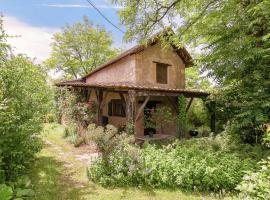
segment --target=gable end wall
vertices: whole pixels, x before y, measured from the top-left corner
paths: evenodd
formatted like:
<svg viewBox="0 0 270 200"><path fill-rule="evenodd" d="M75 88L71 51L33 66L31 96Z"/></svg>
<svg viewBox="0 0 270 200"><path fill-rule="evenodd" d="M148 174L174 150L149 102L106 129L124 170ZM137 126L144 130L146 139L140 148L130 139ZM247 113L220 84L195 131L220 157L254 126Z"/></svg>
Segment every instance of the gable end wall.
<svg viewBox="0 0 270 200"><path fill-rule="evenodd" d="M176 52L174 52L172 48L166 50L162 49L161 44L154 44L156 45L150 46L140 53L136 54L136 81L141 84L146 85L164 87L176 88L183 89L185 88L185 65L181 58L180 58ZM152 61L169 64L172 66L168 66L168 84L161 84L156 82L156 64Z"/></svg>
<svg viewBox="0 0 270 200"><path fill-rule="evenodd" d="M86 78L86 83L103 83L122 82L128 82L135 83L136 79L135 78L135 53L134 55L128 56L100 70Z"/></svg>

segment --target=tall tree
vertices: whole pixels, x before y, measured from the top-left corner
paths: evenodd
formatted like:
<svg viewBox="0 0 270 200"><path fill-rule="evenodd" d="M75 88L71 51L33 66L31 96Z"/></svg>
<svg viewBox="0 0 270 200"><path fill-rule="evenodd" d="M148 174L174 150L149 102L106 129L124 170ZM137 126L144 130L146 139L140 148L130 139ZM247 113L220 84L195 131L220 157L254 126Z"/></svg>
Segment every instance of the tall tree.
<svg viewBox="0 0 270 200"><path fill-rule="evenodd" d="M117 54L117 49L112 47L112 37L110 33L106 31L103 27L97 26L96 27L87 19L89 18L84 17L83 22L78 22L72 25L66 25L60 32L55 34L53 38L52 47L52 51L51 56L45 63L48 67L52 69L56 69L64 73L65 78L77 78L85 75L109 59Z"/></svg>
<svg viewBox="0 0 270 200"><path fill-rule="evenodd" d="M254 142L256 137L261 133L259 130L261 125L270 121L270 66L270 0L194 0L190 1L182 0L151 0L147 1L135 0L114 0L113 2L120 4L124 7L119 13L123 24L127 25L127 30L126 39L144 39L167 26L172 26L176 34L172 34L167 37L167 40L181 46L182 42L194 46L201 47L200 56L197 58L203 69L208 75L213 77L219 86L221 91L217 97L220 102L220 111L225 123L229 121L244 141Z"/></svg>
<svg viewBox="0 0 270 200"><path fill-rule="evenodd" d="M12 50L6 42L8 36L6 35L1 22L2 18L0 16L0 99L0 179L0 183L6 180L13 181L20 175L22 175L25 170L31 163L34 158L35 154L39 149L41 147L38 133L42 130L43 120L49 106L49 102L51 95L50 89L47 85L47 76L46 71L39 66L35 64L25 56L15 56L12 54Z"/></svg>

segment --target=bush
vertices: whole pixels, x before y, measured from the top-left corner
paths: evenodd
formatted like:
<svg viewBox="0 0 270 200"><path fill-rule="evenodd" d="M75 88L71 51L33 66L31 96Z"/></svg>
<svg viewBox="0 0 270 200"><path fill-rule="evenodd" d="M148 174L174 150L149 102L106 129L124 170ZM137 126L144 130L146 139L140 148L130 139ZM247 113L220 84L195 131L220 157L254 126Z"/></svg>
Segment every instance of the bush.
<svg viewBox="0 0 270 200"><path fill-rule="evenodd" d="M69 139L70 143L74 145L74 147L78 147L84 143L84 138L81 137L76 134L74 134L70 136Z"/></svg>
<svg viewBox="0 0 270 200"><path fill-rule="evenodd" d="M63 137L66 138L70 136L77 135L78 135L78 128L76 124L74 123L70 123L70 124L65 126L64 130L64 134Z"/></svg>
<svg viewBox="0 0 270 200"><path fill-rule="evenodd" d="M33 192L31 182L28 176L22 176L15 181L17 182L13 182L9 183L9 185L4 184L0 184L0 198L1 200L5 200L16 199L16 200L29 199L34 195L34 190Z"/></svg>
<svg viewBox="0 0 270 200"><path fill-rule="evenodd" d="M239 197L242 199L249 200L260 200L269 199L270 195L270 156L269 158L260 162L260 166L259 170L253 172L251 171L246 172L245 176L243 177L243 181L235 188L240 191Z"/></svg>
<svg viewBox="0 0 270 200"><path fill-rule="evenodd" d="M155 145L148 144L142 149L133 146L127 145L123 148L116 147L111 153L108 159L108 165L105 165L102 159L98 159L88 168L88 175L91 180L105 186L134 186L147 185L156 188L173 188L188 191L211 191L215 192L226 191L232 191L241 180L245 170L249 170L251 166L248 164L248 160L242 159L237 155L223 151L222 148L215 149L205 140L199 140L197 139L160 146L159 148Z"/></svg>
<svg viewBox="0 0 270 200"><path fill-rule="evenodd" d="M2 151L2 168L5 173L5 177L6 181L13 181L31 165L34 158L35 153L39 151L41 147L40 139L38 135L42 128L45 116L48 110L51 96L50 89L47 85L46 80L46 74L40 66L35 65L27 58L23 56L11 56L13 57L0 64L0 143L0 151Z"/></svg>
<svg viewBox="0 0 270 200"><path fill-rule="evenodd" d="M122 132L119 135L118 129L111 125L107 125L104 129L104 127L96 127L95 125L91 124L88 127L88 140L90 140L94 141L98 149L102 156L102 159L103 163L108 164L109 158L113 151L122 145L125 145L122 143L130 143L134 142L134 137Z"/></svg>

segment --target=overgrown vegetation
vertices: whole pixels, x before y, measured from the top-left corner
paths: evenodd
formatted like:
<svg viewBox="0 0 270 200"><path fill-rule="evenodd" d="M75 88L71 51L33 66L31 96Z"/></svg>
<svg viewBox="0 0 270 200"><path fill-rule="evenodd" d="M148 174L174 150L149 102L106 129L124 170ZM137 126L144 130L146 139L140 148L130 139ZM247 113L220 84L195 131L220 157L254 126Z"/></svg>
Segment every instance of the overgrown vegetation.
<svg viewBox="0 0 270 200"><path fill-rule="evenodd" d="M147 186L155 188L169 188L180 189L183 191L193 191L223 193L226 192L234 192L237 185L242 181L245 171L256 169L258 161L270 153L259 146L255 147L248 145L240 144L230 139L228 135L222 135L215 137L194 139L183 141L176 141L173 143L165 145L155 145L145 144L142 149L137 146L127 137L120 137L115 131L113 136L104 130L96 129L92 129L91 134L98 135L98 140L94 138L99 149L102 148L101 152L103 159L98 159L93 162L88 170L88 175L91 180L105 186ZM111 140L104 138L114 138Z"/></svg>
<svg viewBox="0 0 270 200"><path fill-rule="evenodd" d="M57 111L58 109L57 115L59 116L61 123L65 124L65 128L64 137L69 139L70 142L76 146L80 146L81 144L86 142L85 140L87 127L89 124L95 122L96 118L97 106L95 102L89 101L89 94L81 93L70 88L58 88L58 96L56 101L57 103Z"/></svg>
<svg viewBox="0 0 270 200"><path fill-rule="evenodd" d="M36 65L24 55L13 56L12 50L6 43L6 38L8 37L3 30L2 23L2 18L0 18L0 56L0 117L0 158L0 199L10 199L14 194L14 197L21 198L32 195L33 191L29 188L30 184L27 178L22 177L27 169L33 162L35 157L35 153L41 149L41 142L39 137L39 133L42 129L45 115L51 102L51 91L46 82L47 74L40 66Z"/></svg>
<svg viewBox="0 0 270 200"><path fill-rule="evenodd" d="M260 166L259 170L246 172L242 182L238 185L236 189L240 191L239 198L248 200L251 199L255 200L264 199L268 199L270 196L270 160L269 156L266 160L262 160L259 164L260 164Z"/></svg>

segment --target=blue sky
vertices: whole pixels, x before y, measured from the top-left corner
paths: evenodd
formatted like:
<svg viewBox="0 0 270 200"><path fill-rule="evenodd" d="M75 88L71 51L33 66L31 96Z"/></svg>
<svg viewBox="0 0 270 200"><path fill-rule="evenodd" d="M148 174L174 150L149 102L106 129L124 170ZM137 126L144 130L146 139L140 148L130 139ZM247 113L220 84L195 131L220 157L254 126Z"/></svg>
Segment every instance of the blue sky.
<svg viewBox="0 0 270 200"><path fill-rule="evenodd" d="M0 11L4 16L4 26L8 33L14 35L19 35L20 37L10 39L9 41L18 53L26 53L31 57L36 57L39 62L47 58L49 53L51 38L52 34L58 31L66 24L70 24L82 20L83 16L87 16L95 24L103 25L106 29L112 33L115 47L127 47L131 45L123 43L123 33L122 33L111 25L94 10L86 0L0 0ZM115 5L111 4L110 0L91 0L102 12L105 15L115 24L121 27L124 30L120 25L119 19L117 15L117 12L120 8Z"/></svg>

